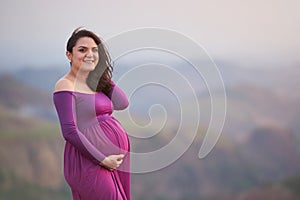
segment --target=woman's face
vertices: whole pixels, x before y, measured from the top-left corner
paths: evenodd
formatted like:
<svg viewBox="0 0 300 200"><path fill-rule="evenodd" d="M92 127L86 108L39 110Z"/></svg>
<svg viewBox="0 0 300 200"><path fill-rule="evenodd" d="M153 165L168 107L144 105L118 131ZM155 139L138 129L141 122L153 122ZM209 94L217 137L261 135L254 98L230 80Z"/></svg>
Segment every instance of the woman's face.
<svg viewBox="0 0 300 200"><path fill-rule="evenodd" d="M71 67L81 71L93 71L96 66L99 60L98 47L94 40L92 38L88 37L83 37L79 39L78 40L76 44L73 48L71 53L67 51L67 56L73 66Z"/></svg>

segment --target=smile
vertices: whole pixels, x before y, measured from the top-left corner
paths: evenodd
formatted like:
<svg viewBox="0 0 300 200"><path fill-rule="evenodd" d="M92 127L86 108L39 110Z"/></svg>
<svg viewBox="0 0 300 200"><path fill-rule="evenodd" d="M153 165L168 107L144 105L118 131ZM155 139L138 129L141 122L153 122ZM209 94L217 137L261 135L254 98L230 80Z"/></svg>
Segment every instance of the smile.
<svg viewBox="0 0 300 200"><path fill-rule="evenodd" d="M94 60L85 60L82 62L89 63L94 63Z"/></svg>

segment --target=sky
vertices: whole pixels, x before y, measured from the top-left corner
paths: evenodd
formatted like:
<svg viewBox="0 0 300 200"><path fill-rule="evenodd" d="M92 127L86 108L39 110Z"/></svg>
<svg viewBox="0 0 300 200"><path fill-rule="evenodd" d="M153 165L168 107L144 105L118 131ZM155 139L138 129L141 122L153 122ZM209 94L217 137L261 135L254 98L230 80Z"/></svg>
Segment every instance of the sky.
<svg viewBox="0 0 300 200"><path fill-rule="evenodd" d="M0 65L1 71L8 69L18 69L24 67L53 67L68 64L65 54L65 48L66 42L72 31L79 26L83 26L97 33L102 39L106 40L125 31L146 27L155 27L176 31L192 39L203 46L212 58L245 67L283 67L300 64L300 58L298 54L300 50L300 0L204 0L195 1L189 0L181 1L175 0L171 1L161 0L144 1L138 0L116 0L112 1L92 0L81 1L75 0L71 1L21 0L1 0L0 15L1 33L0 42L2 47L0 51Z"/></svg>

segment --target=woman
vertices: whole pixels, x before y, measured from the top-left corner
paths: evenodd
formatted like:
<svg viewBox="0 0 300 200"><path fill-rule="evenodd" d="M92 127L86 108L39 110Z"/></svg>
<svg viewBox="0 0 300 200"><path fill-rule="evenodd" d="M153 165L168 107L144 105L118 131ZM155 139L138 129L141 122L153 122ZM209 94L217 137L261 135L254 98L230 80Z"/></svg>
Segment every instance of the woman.
<svg viewBox="0 0 300 200"><path fill-rule="evenodd" d="M72 194L74 200L109 200L113 199L120 200L130 200L129 152L130 146L127 134L118 121L111 115L114 109L117 110L125 109L128 105L128 101L124 92L116 85L111 80L112 67L110 58L100 38L92 32L85 29L76 29L72 34L67 43L67 48L66 55L70 62L71 67L69 72L59 80L57 81L53 95L53 100L59 117L62 133L66 141L64 156L64 174L67 182L71 188Z"/></svg>

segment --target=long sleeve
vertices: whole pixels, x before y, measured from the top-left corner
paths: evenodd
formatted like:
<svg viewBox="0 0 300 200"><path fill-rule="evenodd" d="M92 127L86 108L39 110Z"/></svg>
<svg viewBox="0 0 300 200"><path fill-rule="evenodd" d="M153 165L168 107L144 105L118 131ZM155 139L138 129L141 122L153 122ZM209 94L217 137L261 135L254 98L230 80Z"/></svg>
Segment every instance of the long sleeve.
<svg viewBox="0 0 300 200"><path fill-rule="evenodd" d="M113 81L111 81L112 87L113 87L109 95L110 98L113 104L114 108L114 110L122 110L128 107L129 104L127 96L122 89L117 86Z"/></svg>
<svg viewBox="0 0 300 200"><path fill-rule="evenodd" d="M60 91L62 92L57 92L53 94L53 99L58 115L63 136L67 142L71 143L76 149L78 149L81 154L92 161L93 163L98 164L103 161L105 157L103 153L102 153L92 145L88 139L80 132L76 124L76 115L75 102L74 97L72 93L68 91Z"/></svg>

